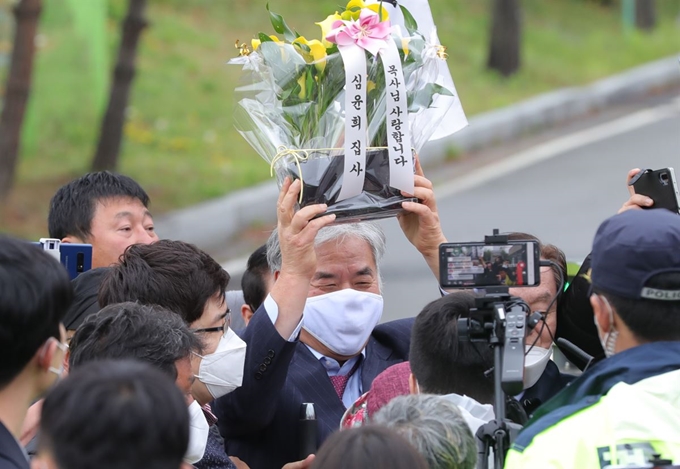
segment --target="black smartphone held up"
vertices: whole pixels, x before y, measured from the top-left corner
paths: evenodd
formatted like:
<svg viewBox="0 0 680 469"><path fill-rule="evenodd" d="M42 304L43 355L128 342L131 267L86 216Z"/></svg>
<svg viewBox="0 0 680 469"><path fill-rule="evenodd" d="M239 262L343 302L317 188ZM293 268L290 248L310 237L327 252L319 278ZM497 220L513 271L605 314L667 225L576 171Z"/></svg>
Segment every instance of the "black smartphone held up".
<svg viewBox="0 0 680 469"><path fill-rule="evenodd" d="M61 243L59 239L45 238L41 238L39 242L34 243L53 256L56 260L60 261L67 270L71 279L75 279L79 274L92 269L92 246L89 244Z"/></svg>
<svg viewBox="0 0 680 469"><path fill-rule="evenodd" d="M655 202L651 208L664 208L670 210L675 213L680 213L680 196L678 191L678 187L673 168L670 167L657 170L646 169L637 174L629 183L633 187L636 194L641 194L651 198Z"/></svg>
<svg viewBox="0 0 680 469"><path fill-rule="evenodd" d="M513 240L503 244L486 244L482 242L456 243L449 243L441 244L439 249L440 259L440 285L444 288L481 288L497 286L517 287L534 286L540 284L540 251L536 241Z"/></svg>

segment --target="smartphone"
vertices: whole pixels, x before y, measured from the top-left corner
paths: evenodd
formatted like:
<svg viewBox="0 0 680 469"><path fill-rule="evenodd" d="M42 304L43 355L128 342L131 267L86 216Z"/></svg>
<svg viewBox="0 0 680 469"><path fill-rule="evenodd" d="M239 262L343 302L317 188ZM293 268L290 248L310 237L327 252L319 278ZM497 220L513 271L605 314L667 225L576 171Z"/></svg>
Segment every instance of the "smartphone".
<svg viewBox="0 0 680 469"><path fill-rule="evenodd" d="M72 280L82 273L92 268L92 246L89 244L63 243L59 239L41 238L40 241L34 244L40 246L47 252L55 257L67 270Z"/></svg>
<svg viewBox="0 0 680 469"><path fill-rule="evenodd" d="M440 285L444 288L479 288L504 286L511 287L526 287L535 286L540 283L540 249L536 241L513 240L505 244L486 244L482 242L456 243L447 243L441 244L439 249L440 261Z"/></svg>
<svg viewBox="0 0 680 469"><path fill-rule="evenodd" d="M637 174L629 183L633 187L636 194L641 194L649 197L655 202L651 208L665 208L675 213L680 213L680 196L678 191L678 187L673 168L669 167L664 169L654 170L646 169Z"/></svg>

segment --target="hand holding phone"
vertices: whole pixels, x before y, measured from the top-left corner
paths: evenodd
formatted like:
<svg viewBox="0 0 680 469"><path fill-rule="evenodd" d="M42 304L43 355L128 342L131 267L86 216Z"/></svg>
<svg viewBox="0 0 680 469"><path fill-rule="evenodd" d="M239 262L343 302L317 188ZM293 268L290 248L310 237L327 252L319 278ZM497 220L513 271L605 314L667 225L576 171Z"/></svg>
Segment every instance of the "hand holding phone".
<svg viewBox="0 0 680 469"><path fill-rule="evenodd" d="M632 190L631 193L631 199L622 207L621 211L636 205L642 208L664 208L670 210L675 213L680 213L680 195L678 191L678 187L673 168L670 167L657 170L644 169L640 171L629 180L628 184ZM653 201L653 205L648 205L639 195L645 196Z"/></svg>

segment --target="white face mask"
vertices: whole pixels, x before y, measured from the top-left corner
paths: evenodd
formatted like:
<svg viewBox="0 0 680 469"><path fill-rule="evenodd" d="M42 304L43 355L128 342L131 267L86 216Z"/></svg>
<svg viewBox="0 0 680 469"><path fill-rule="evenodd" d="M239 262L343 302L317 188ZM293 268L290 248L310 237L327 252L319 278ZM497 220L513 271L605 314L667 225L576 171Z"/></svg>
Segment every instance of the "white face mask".
<svg viewBox="0 0 680 469"><path fill-rule="evenodd" d="M212 396L216 399L227 394L242 385L244 367L246 355L246 343L229 328L221 338L219 343L214 353L205 356L201 356L202 360L199 366L199 372L196 378L205 385Z"/></svg>
<svg viewBox="0 0 680 469"><path fill-rule="evenodd" d="M608 306L610 329L608 333L603 333L595 316L594 315L594 320L598 333L598 337L605 336L600 339L601 345L607 358L615 354L615 348L619 333L614 327L613 318L613 311L608 301L604 296L598 295L599 298Z"/></svg>
<svg viewBox="0 0 680 469"><path fill-rule="evenodd" d="M352 356L358 354L364 347L374 328L378 323L381 317L383 308L383 297L377 294L348 289L344 289L335 292L307 298L303 315L303 327L308 333L333 352L342 356Z"/></svg>
<svg viewBox="0 0 680 469"><path fill-rule="evenodd" d="M53 339L57 342L57 346L62 352L62 356L60 361L60 365L58 368L50 366L47 370L57 375L57 382L63 377L64 367L64 358L69 348L67 344L61 342L56 339Z"/></svg>
<svg viewBox="0 0 680 469"><path fill-rule="evenodd" d="M534 345L532 348L530 344L525 346L524 382L524 389L527 389L535 385L540 378L544 371L550 358L551 350L540 347Z"/></svg>
<svg viewBox="0 0 680 469"><path fill-rule="evenodd" d="M197 401L193 401L188 407L189 415L189 442L187 450L184 457L184 461L190 464L194 464L202 459L206 448L209 431L209 426L201 408Z"/></svg>

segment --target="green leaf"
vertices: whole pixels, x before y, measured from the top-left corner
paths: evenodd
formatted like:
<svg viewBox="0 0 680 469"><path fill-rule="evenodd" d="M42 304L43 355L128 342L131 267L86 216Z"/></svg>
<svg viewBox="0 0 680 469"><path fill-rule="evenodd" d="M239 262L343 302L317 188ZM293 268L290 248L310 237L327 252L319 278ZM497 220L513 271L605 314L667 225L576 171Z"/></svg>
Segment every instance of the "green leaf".
<svg viewBox="0 0 680 469"><path fill-rule="evenodd" d="M280 96L280 100L282 101L286 101L291 95L294 89L294 86L283 91Z"/></svg>
<svg viewBox="0 0 680 469"><path fill-rule="evenodd" d="M314 67L313 65L307 68L306 77L306 91L305 95L307 100L314 96L314 92L316 84L313 75L313 71Z"/></svg>
<svg viewBox="0 0 680 469"><path fill-rule="evenodd" d="M418 24L406 7L399 5L402 12L404 19L405 26L408 32L412 35L416 33L418 28Z"/></svg>
<svg viewBox="0 0 680 469"><path fill-rule="evenodd" d="M436 83L429 83L423 88L408 96L408 112L416 112L422 109L430 108L436 95L454 96L452 92L446 88Z"/></svg>
<svg viewBox="0 0 680 469"><path fill-rule="evenodd" d="M290 29L290 28L285 21L282 16L269 10L269 5L267 2L266 8L269 13L271 22L273 27L276 32L283 35L285 39L291 42L298 37L294 31Z"/></svg>
<svg viewBox="0 0 680 469"><path fill-rule="evenodd" d="M274 42L269 36L265 34L260 32L258 35L259 40L262 42Z"/></svg>

